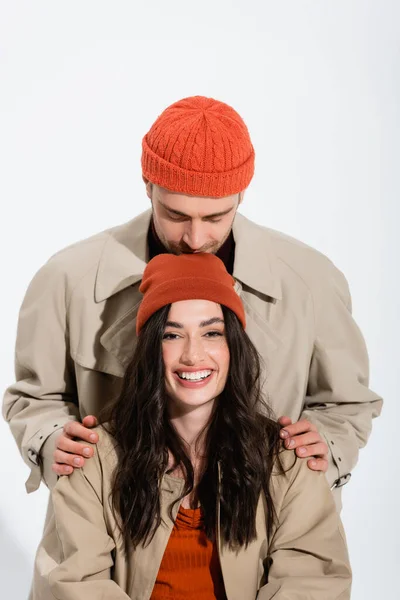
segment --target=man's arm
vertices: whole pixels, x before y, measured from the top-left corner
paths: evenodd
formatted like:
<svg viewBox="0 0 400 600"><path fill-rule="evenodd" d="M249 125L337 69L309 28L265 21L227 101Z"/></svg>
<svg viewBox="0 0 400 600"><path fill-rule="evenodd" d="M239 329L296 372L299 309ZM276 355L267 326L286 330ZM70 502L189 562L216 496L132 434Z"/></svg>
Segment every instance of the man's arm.
<svg viewBox="0 0 400 600"><path fill-rule="evenodd" d="M318 431L325 439L329 450L327 478L330 485L337 487L347 482L358 458L359 449L366 445L372 426L372 419L380 415L382 404L382 398L368 388L369 378L369 361L364 339L352 316L351 297L346 279L341 272L330 262L327 273L313 293L315 321L315 345L310 367L307 393L301 419L306 419L315 425Z"/></svg>
<svg viewBox="0 0 400 600"><path fill-rule="evenodd" d="M43 474L47 483L55 483L56 477L51 468L56 441L67 422L80 419L76 390L74 370L69 351L67 312L69 298L66 277L61 270L57 260L51 259L36 275L29 286L20 311L17 334L15 361L16 382L6 390L3 409L4 418L8 421L23 458L32 471L26 485L28 492L36 490ZM46 452L41 455L46 441Z"/></svg>

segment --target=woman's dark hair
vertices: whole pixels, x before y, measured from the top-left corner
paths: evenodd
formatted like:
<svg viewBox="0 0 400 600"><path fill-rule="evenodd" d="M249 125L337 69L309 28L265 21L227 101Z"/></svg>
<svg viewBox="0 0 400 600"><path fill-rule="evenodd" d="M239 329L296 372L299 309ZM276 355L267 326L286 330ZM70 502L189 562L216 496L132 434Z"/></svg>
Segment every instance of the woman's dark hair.
<svg viewBox="0 0 400 600"><path fill-rule="evenodd" d="M266 506L267 532L270 537L274 518L274 510L270 489L271 470L279 464L279 425L271 418L269 410L262 399L260 382L261 368L259 355L234 313L223 306L225 333L230 353L230 363L226 385L216 403L210 423L205 434L206 464L195 494L203 507L205 531L208 537L214 540L218 497L220 502L220 528L222 540L232 547L245 546L256 537L256 512L260 494L264 494ZM194 479L193 468L184 444L167 417L162 342L170 304L157 311L145 324L139 335L133 357L126 371L121 392L116 402L102 419L105 427L115 439L118 463L113 476L111 499L112 507L124 539L126 551L149 542L160 523L160 482L167 469L169 450L185 475L185 485L179 500L192 491ZM220 489L218 482L218 465L220 461L222 475Z"/></svg>

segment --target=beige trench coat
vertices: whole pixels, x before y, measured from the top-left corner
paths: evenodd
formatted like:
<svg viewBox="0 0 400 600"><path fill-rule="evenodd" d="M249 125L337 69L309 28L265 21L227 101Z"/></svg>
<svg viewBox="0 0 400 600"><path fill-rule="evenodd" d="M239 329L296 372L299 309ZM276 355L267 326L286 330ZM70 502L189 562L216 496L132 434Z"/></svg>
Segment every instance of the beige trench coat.
<svg viewBox="0 0 400 600"><path fill-rule="evenodd" d="M169 506L181 493L183 480L165 475L161 487L161 512L163 521L150 544L144 549L139 547L127 561L109 502L111 474L117 461L110 435L98 428L100 439L95 457L69 477L61 477L52 492L54 515L48 523L36 556L32 600L121 600L125 599L146 600L150 598L159 568L173 525L168 512ZM283 451L281 455L286 475L272 475L271 490L277 513L277 522L269 544L266 533L264 502L260 499L256 519L257 538L245 549L233 551L217 540L222 573L228 600L312 600L350 599L351 574L342 526L324 474L311 472L303 458L294 462L294 452ZM263 570L271 562L266 580ZM175 519L179 506L175 505L173 513Z"/></svg>
<svg viewBox="0 0 400 600"><path fill-rule="evenodd" d="M51 470L55 441L65 423L89 414L98 414L102 406L118 393L124 371L134 349L136 316L141 297L139 286L148 257L147 236L152 211L147 211L128 223L106 231L59 252L37 273L30 285L20 311L16 348L16 382L5 392L4 413L31 474L27 484L28 492L37 489L42 475L51 488L57 477ZM351 315L351 300L345 278L324 255L281 233L259 226L237 213L233 228L235 243L234 278L246 311L248 333L264 360L266 377L264 391L276 416L289 415L294 421L304 416L315 423L329 446L329 467L327 478L330 485L339 487L347 482L358 457L358 450L367 443L373 417L380 415L381 397L368 389L368 358L363 338Z"/></svg>

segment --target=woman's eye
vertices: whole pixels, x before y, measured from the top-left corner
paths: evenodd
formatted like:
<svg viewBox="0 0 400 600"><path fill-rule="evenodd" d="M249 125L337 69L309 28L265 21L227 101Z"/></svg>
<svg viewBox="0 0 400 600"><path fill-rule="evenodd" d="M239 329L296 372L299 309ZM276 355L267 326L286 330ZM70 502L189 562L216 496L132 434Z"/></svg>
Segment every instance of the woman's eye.
<svg viewBox="0 0 400 600"><path fill-rule="evenodd" d="M163 340L170 340L179 338L180 337L176 334L172 333L165 333L163 336Z"/></svg>
<svg viewBox="0 0 400 600"><path fill-rule="evenodd" d="M224 333L219 331L211 331L204 334L208 337L223 337L224 335Z"/></svg>

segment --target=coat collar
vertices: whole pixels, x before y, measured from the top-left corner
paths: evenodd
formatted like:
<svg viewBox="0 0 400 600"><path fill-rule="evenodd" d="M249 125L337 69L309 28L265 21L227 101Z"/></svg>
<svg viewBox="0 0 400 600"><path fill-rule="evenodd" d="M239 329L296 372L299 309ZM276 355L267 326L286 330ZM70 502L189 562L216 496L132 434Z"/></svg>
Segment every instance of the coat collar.
<svg viewBox="0 0 400 600"><path fill-rule="evenodd" d="M147 236L151 218L151 210L148 210L129 222L109 231L99 262L95 286L95 300L98 304L116 293L141 280L148 258ZM268 230L252 222L242 215L238 213L235 218L233 226L233 232L235 243L235 255L233 276L242 283L260 293L278 300L282 298L281 284L276 267L276 258L274 254L271 239Z"/></svg>
<svg viewBox="0 0 400 600"><path fill-rule="evenodd" d="M127 223L109 231L99 263L95 286L95 302L102 302L116 293L141 280L146 265L148 261L147 235L151 218L151 210L148 210Z"/></svg>
<svg viewBox="0 0 400 600"><path fill-rule="evenodd" d="M277 268L277 260L274 253L272 241L268 229L260 226L249 220L238 212L233 223L233 234L235 242L235 256L233 276L242 283L256 291L279 301L282 297L281 284Z"/></svg>

